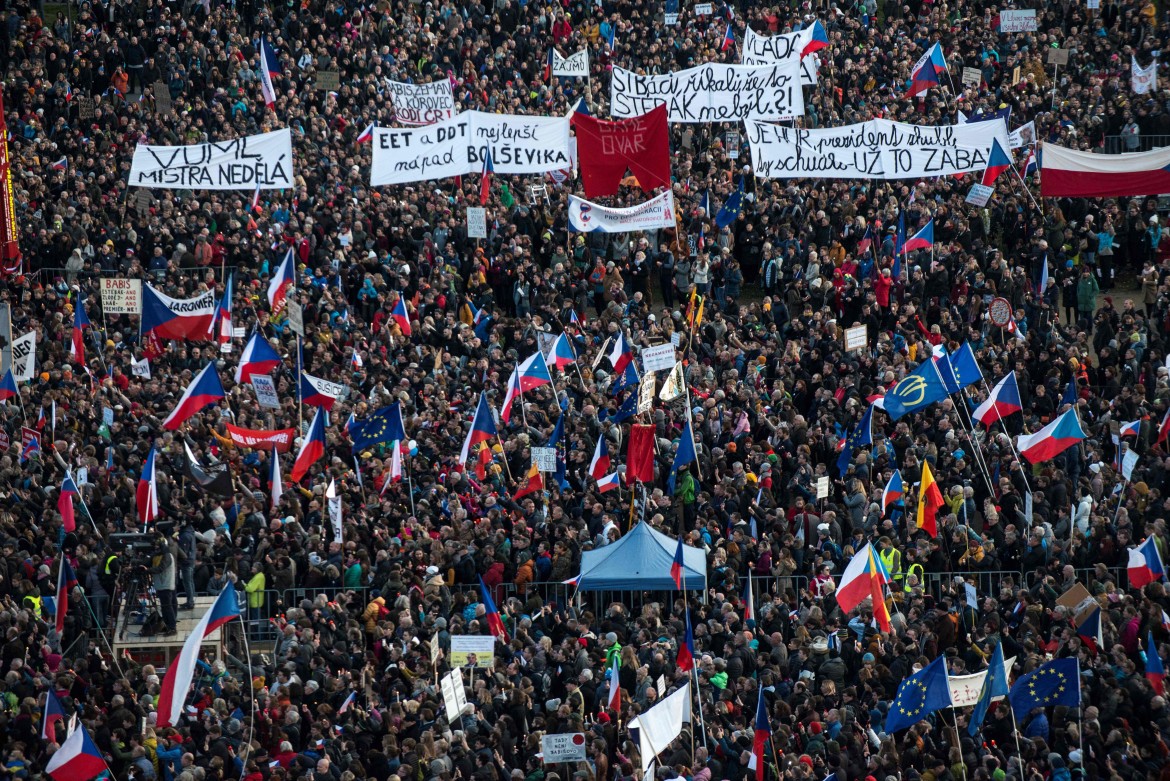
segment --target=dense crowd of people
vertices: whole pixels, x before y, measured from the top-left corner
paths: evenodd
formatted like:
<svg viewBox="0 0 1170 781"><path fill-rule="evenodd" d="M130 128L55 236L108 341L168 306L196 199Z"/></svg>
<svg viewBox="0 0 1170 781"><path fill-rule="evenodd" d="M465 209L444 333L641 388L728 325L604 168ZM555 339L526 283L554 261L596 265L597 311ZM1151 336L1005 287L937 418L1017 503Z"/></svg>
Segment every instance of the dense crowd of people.
<svg viewBox="0 0 1170 781"><path fill-rule="evenodd" d="M76 715L118 779L375 779L387 781L636 779L644 763L624 725L690 679L702 718L657 757L656 778L746 780L759 698L772 725L764 777L847 781L1170 780L1170 708L1143 673L1151 655L1168 656L1170 596L1161 582L1130 588L1127 550L1150 536L1169 560L1170 458L1158 432L1170 402L1170 287L1158 198L1032 201L1016 177L1004 177L986 209L964 203L972 176L918 181L753 180L746 156L729 157L731 125L672 125L673 188L682 213L677 230L635 235L569 233L565 205L576 181L496 176L488 206L489 238L469 239L464 208L478 204L479 178L370 189L370 146L354 143L369 123L393 124L384 82L451 80L459 108L561 116L580 100L606 118L611 67L660 72L739 57L724 32L775 34L820 20L830 35L802 123L819 128L883 117L930 125L1010 106L1012 128L1035 120L1039 140L1088 149L1149 148L1170 134L1166 93L1132 94L1129 60L1155 61L1170 42L1170 27L1152 2L1041 3L1037 32L998 33L998 4L970 0L725 6L666 25L662 3L422 2L79 2L48 13L21 0L0 4L0 70L24 265L0 287L15 336L36 331L36 373L2 409L10 446L0 457L1 755L7 777L39 779ZM109 647L107 625L129 534L150 533L154 546L142 554L161 601L187 620L225 587L238 589L247 624L225 626L225 656L204 661L179 724L158 728L161 669ZM1082 705L1012 714L1003 701L971 737L969 707L945 711L888 735L884 718L903 678L943 654L952 676L984 670L997 643L1021 675L1051 658L1078 658ZM214 342L143 343L137 316L102 312L101 277L143 278L177 299L223 287L233 277L233 324L263 333L285 361L274 373L282 407L262 408L250 386L230 381L243 341L221 354ZM131 190L126 181L135 144L194 144L288 127L294 131L296 190L252 193ZM610 544L641 522L707 552L707 593L574 594L582 554ZM297 397L297 367L350 388L330 413L325 457L272 508L269 453L233 446L224 424L263 430L309 424ZM838 469L838 449L873 398L938 350L966 343L972 346L987 381L895 422L875 411L874 442ZM637 348L676 339L689 394L624 420L612 365L598 354L619 331ZM482 393L498 411L513 367L558 333L569 334L579 361L525 398L485 458L459 463L460 447ZM451 669L451 636L489 634L481 578L508 629L488 669L464 670L469 708L449 722L436 680ZM889 567L893 632L877 631L869 605L845 615L833 595L843 570L867 541ZM630 423L655 424L656 480L602 493L588 468L601 437L621 472ZM353 453L345 425L397 401L404 412L407 480L392 482L388 442ZM1029 465L1011 444L1067 409L1069 383L1088 439L1051 461ZM291 247L306 332L302 358L287 318L271 318L265 293L272 270ZM171 433L160 424L206 362L215 360L229 396ZM1014 369L1024 409L992 428L971 427L970 407ZM563 412L565 477L515 499ZM938 40L952 76L917 100L904 96L914 61ZM1103 644L1085 644L1062 597L1078 583L1101 605ZM927 462L946 498L935 539L915 525L917 483ZM589 761L545 767L539 756L541 733L585 732ZM934 217L936 243L892 275L899 212L911 230ZM153 445L162 523L143 528L136 511L136 484ZM62 633L46 609L64 558L79 578ZM589 49L590 79L543 78L551 45L564 54ZM275 106L267 109L258 82L262 36L279 57ZM66 535L56 499L67 468L79 483L77 530ZM1140 456L1129 480L1115 466L1118 426L1138 419L1140 432L1123 440ZM667 486L686 420L692 420L698 462ZM89 316L84 367L69 356L74 309L83 299ZM191 474L185 445L206 469L227 465L231 488L215 492ZM675 665L688 608L697 653L695 677ZM325 488L335 480L343 503L343 540L332 534ZM714 219L745 174L744 208L725 228ZM1009 300L1018 334L990 323L991 298ZM895 468L908 486L902 501L883 509L882 491ZM47 691L62 701L67 717L41 734ZM619 658L620 708L606 708L613 657ZM843 331L864 325L867 346L846 352ZM41 450L22 453L22 426L40 431ZM1068 67L1047 65L1048 47L1070 49ZM756 616L745 616L744 583L752 575ZM337 91L317 89L318 73L337 70ZM411 335L390 314L405 299ZM611 204L648 197L628 184ZM149 377L132 370L149 353Z"/></svg>

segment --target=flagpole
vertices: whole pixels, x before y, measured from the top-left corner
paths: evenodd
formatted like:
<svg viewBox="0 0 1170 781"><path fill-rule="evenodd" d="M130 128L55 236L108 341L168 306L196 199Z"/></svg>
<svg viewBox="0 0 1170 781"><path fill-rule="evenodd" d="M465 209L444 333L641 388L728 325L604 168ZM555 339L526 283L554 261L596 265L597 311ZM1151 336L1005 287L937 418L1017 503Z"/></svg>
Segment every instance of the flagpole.
<svg viewBox="0 0 1170 781"><path fill-rule="evenodd" d="M247 766L247 761L252 752L252 743L254 739L256 704L255 688L252 684L254 679L253 674L252 660L249 647L247 625L244 619L244 614L239 614L248 669L248 687L251 697L251 706L248 718L249 723L248 744L248 752L246 756L241 758L240 781L243 781Z"/></svg>
<svg viewBox="0 0 1170 781"><path fill-rule="evenodd" d="M296 337L297 349L297 375L296 380L298 407L298 424L297 433L302 435L303 423L303 394L301 391L301 386L303 370L302 351L302 344L301 337L298 333Z"/></svg>
<svg viewBox="0 0 1170 781"><path fill-rule="evenodd" d="M953 726L955 737L955 746L961 746L962 743L959 731L957 717L957 712L955 707L952 703L951 709L952 713ZM963 781L967 781L967 776L966 761L965 757L961 756L960 761L962 768L962 775ZM943 722L945 725L945 718Z"/></svg>
<svg viewBox="0 0 1170 781"><path fill-rule="evenodd" d="M1084 778L1084 760L1083 737L1083 708L1080 696L1080 666L1079 655L1075 657L1077 666L1077 680L1078 702L1077 708L1078 718L1078 740L1081 759L1080 763L1082 774L1082 778ZM1147 649L1147 653L1157 653L1157 649Z"/></svg>
<svg viewBox="0 0 1170 781"><path fill-rule="evenodd" d="M95 530L101 537L101 533L97 526L95 521L83 497L81 487L74 481L77 491L77 497L81 504L81 505ZM72 480L71 470L67 468L66 471L66 476Z"/></svg>
<svg viewBox="0 0 1170 781"><path fill-rule="evenodd" d="M1017 752L1017 760L1021 769L1024 763L1019 741L1019 735L1018 726L1014 712L1014 707L1012 707L1009 696L1008 701L1009 712L1011 712L1013 728L1012 732ZM1009 673L1005 669L1005 676ZM1079 684L1079 676L1078 678L1078 686Z"/></svg>
<svg viewBox="0 0 1170 781"><path fill-rule="evenodd" d="M408 488L408 493L411 509L411 514L416 516L415 504L413 496L412 474L412 459L408 459L406 473ZM399 447L399 458L401 458L401 446L400 442L396 441L396 446Z"/></svg>

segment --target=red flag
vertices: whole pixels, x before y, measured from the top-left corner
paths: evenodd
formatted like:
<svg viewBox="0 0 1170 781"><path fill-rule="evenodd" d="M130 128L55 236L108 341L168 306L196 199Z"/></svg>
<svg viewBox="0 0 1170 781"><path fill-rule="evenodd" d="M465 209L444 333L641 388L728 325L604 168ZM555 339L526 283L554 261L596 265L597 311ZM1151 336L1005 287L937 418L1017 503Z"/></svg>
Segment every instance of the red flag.
<svg viewBox="0 0 1170 781"><path fill-rule="evenodd" d="M649 192L659 187L670 187L670 149L666 107L664 103L644 115L624 120L614 121L601 120L578 112L572 115L571 124L575 128L578 145L578 161L586 198L592 198L615 195L628 169L632 173L643 190Z"/></svg>
<svg viewBox="0 0 1170 781"><path fill-rule="evenodd" d="M645 483L652 483L654 479L654 447L655 427L652 425L634 424L631 428L628 447L626 480L628 484L632 484L635 479Z"/></svg>

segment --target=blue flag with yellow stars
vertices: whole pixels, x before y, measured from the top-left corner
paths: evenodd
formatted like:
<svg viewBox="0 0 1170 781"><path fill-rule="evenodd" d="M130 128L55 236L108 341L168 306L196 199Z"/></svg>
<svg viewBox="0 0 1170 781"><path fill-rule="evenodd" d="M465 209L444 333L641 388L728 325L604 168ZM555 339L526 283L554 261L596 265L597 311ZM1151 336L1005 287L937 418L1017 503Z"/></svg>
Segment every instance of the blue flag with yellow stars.
<svg viewBox="0 0 1170 781"><path fill-rule="evenodd" d="M913 725L935 712L952 705L945 656L940 656L920 671L903 681L896 697L889 710L885 725L885 732L889 734Z"/></svg>
<svg viewBox="0 0 1170 781"><path fill-rule="evenodd" d="M860 422L845 441L837 461L838 472L843 476L852 460L853 451L857 448L873 444L872 429L872 416L873 408L871 404L866 410Z"/></svg>
<svg viewBox="0 0 1170 781"><path fill-rule="evenodd" d="M900 381L884 395L883 407L893 421L909 413L916 411L945 398L948 393L934 361L928 358L920 366Z"/></svg>
<svg viewBox="0 0 1170 781"><path fill-rule="evenodd" d="M1010 691L1009 702L1018 719L1035 708L1062 705L1077 707L1080 703L1080 690L1079 665L1076 658L1054 660L1027 674L1020 677Z"/></svg>
<svg viewBox="0 0 1170 781"><path fill-rule="evenodd" d="M406 439L400 405L397 401L388 407L382 408L361 421L355 421L348 426L348 433L351 439L353 452L357 453L364 449L383 443Z"/></svg>
<svg viewBox="0 0 1170 781"><path fill-rule="evenodd" d="M968 729L969 735L974 736L978 731L994 698L1007 696L1009 691L1002 644L997 644L992 656L988 670L977 702L971 715Z"/></svg>

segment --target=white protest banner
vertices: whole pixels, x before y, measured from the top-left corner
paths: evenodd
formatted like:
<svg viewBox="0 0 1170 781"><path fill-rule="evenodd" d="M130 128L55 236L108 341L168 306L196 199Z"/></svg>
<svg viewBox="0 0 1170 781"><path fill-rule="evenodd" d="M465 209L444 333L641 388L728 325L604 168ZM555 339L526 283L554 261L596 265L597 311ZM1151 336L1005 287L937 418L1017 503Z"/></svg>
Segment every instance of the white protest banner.
<svg viewBox="0 0 1170 781"><path fill-rule="evenodd" d="M438 632L435 632L432 636L430 643L430 654L431 664L434 665L438 658L441 651L440 636Z"/></svg>
<svg viewBox="0 0 1170 781"><path fill-rule="evenodd" d="M554 48L552 52L553 58L552 75L576 78L587 78L589 74L589 58L587 49L571 55L567 58L561 56Z"/></svg>
<svg viewBox="0 0 1170 781"><path fill-rule="evenodd" d="M441 179L481 172L489 146L495 173L503 175L539 174L570 168L569 117L535 117L470 111L427 127L403 129L374 128L371 187Z"/></svg>
<svg viewBox="0 0 1170 781"><path fill-rule="evenodd" d="M453 722L460 718L463 710L467 704L464 684L460 670L454 669L441 679L441 689L443 696L445 712L448 722Z"/></svg>
<svg viewBox="0 0 1170 781"><path fill-rule="evenodd" d="M1132 89L1135 94L1144 94L1157 90L1157 61L1156 59L1148 66L1144 68L1140 66L1135 58L1131 56L1131 71Z"/></svg>
<svg viewBox="0 0 1170 781"><path fill-rule="evenodd" d="M674 345L668 343L641 348L641 355L644 371L653 372L673 369L677 361Z"/></svg>
<svg viewBox="0 0 1170 781"><path fill-rule="evenodd" d="M288 322L291 330L302 337L306 336L303 317L303 306L290 298L286 301L286 309L288 316Z"/></svg>
<svg viewBox="0 0 1170 781"><path fill-rule="evenodd" d="M451 652L449 658L451 665L456 668L461 667L472 666L483 669L491 668L494 664L495 642L495 637L491 635L451 635Z"/></svg>
<svg viewBox="0 0 1170 781"><path fill-rule="evenodd" d="M844 336L846 351L862 350L866 349L868 342L868 331L866 326L862 325L845 329Z"/></svg>
<svg viewBox="0 0 1170 781"><path fill-rule="evenodd" d="M569 221L571 230L586 232L618 233L669 228L675 227L674 200L672 192L668 190L659 196L636 206L625 208L605 207L573 195L569 195Z"/></svg>
<svg viewBox="0 0 1170 781"><path fill-rule="evenodd" d="M816 54L800 55L804 48L812 39L813 28L810 26L804 30L772 36L763 36L756 33L749 27L744 36L741 61L743 65L768 65L785 62L791 59L798 59L800 63L800 85L805 86L815 86L817 82L817 74L820 64L820 59Z"/></svg>
<svg viewBox="0 0 1170 781"><path fill-rule="evenodd" d="M966 86L978 87L982 81L982 73L978 68L964 67L962 73L962 83Z"/></svg>
<svg viewBox="0 0 1170 781"><path fill-rule="evenodd" d="M14 378L17 382L30 381L33 377L35 372L36 332L32 331L19 337L12 342L12 360L11 367Z"/></svg>
<svg viewBox="0 0 1170 781"><path fill-rule="evenodd" d="M540 472L551 473L557 471L557 449L554 447L532 447L530 450L533 462L536 463L537 467Z"/></svg>
<svg viewBox="0 0 1170 781"><path fill-rule="evenodd" d="M135 149L129 180L130 187L175 188L197 190L225 190L284 189L293 187L293 162L291 132L287 128L273 132L224 141L186 146L152 146L140 144Z"/></svg>
<svg viewBox="0 0 1170 781"><path fill-rule="evenodd" d="M1033 145L1036 141L1035 121L1033 120L1018 128L1010 132L1009 137L1010 148L1013 150Z"/></svg>
<svg viewBox="0 0 1170 781"><path fill-rule="evenodd" d="M332 529L335 541L339 543L343 543L342 501L337 492L335 481L332 478L326 490L326 495Z"/></svg>
<svg viewBox="0 0 1170 781"><path fill-rule="evenodd" d="M999 29L1000 33L1033 32L1037 30L1037 21L1036 10L1032 9L1022 10L1000 10L999 15L1000 24Z"/></svg>
<svg viewBox="0 0 1170 781"><path fill-rule="evenodd" d="M761 66L733 65L710 63L686 70L658 75L641 75L615 66L611 81L611 115L616 118L627 118L644 114L662 103L667 105L669 123L688 123L732 122L749 118L777 120L795 118L804 114L804 101L800 83L800 62L794 58L780 63Z"/></svg>
<svg viewBox="0 0 1170 781"><path fill-rule="evenodd" d="M444 79L428 84L410 84L395 82L387 79L388 91L394 111L394 119L403 124L410 125L429 125L452 117L456 113L450 80Z"/></svg>
<svg viewBox="0 0 1170 781"><path fill-rule="evenodd" d="M948 682L951 692L953 707L964 707L973 706L978 702L988 670L973 674L957 676L948 676ZM1005 659L1004 668L1009 678L1017 657ZM1000 701L1003 697L995 697L993 701Z"/></svg>
<svg viewBox="0 0 1170 781"><path fill-rule="evenodd" d="M258 401L261 406L273 409L280 409L280 402L274 382L270 376L261 374L253 374L251 377L251 382Z"/></svg>
<svg viewBox="0 0 1170 781"><path fill-rule="evenodd" d="M1002 119L952 126L919 126L879 119L841 127L812 130L796 129L750 120L745 122L755 175L763 179L830 178L889 180L944 176L985 170L993 140L1008 148L1007 126Z"/></svg>
<svg viewBox="0 0 1170 781"><path fill-rule="evenodd" d="M713 3L696 3L693 10L696 16L708 16L713 14Z"/></svg>
<svg viewBox="0 0 1170 781"><path fill-rule="evenodd" d="M131 366L133 375L147 379L151 379L151 372L149 360L145 357L140 360L132 360Z"/></svg>
<svg viewBox="0 0 1170 781"><path fill-rule="evenodd" d="M816 487L816 497L818 500L826 498L829 496L830 488L830 483L828 475L817 478Z"/></svg>
<svg viewBox="0 0 1170 781"><path fill-rule="evenodd" d="M985 207L994 192L994 187L977 183L973 185L965 198L965 202L980 207Z"/></svg>
<svg viewBox="0 0 1170 781"><path fill-rule="evenodd" d="M653 408L656 386L655 378L652 374L643 378L639 386L639 392L637 406L637 414L643 414L652 410Z"/></svg>
<svg viewBox="0 0 1170 781"><path fill-rule="evenodd" d="M486 209L483 207L468 207L466 221L468 238L487 239L488 237L486 215Z"/></svg>
<svg viewBox="0 0 1170 781"><path fill-rule="evenodd" d="M101 296L102 308L105 314L141 314L142 308L142 281L137 279L113 278L101 278Z"/></svg>
<svg viewBox="0 0 1170 781"><path fill-rule="evenodd" d="M547 764L568 763L586 760L586 742L584 733L566 733L562 734L544 734L541 739L541 745L542 763Z"/></svg>

